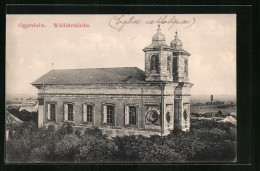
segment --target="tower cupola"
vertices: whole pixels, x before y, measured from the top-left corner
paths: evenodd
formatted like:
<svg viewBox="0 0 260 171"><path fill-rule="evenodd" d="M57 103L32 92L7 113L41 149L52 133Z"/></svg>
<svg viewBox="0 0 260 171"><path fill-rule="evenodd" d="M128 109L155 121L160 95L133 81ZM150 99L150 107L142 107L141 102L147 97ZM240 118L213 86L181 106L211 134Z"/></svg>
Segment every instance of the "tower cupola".
<svg viewBox="0 0 260 171"><path fill-rule="evenodd" d="M155 48L159 48L163 46L164 47L169 47L166 43L166 39L164 34L161 33L161 29L159 24L158 26L157 32L154 36L153 34L152 41L152 43L148 46L145 48L151 49Z"/></svg>
<svg viewBox="0 0 260 171"><path fill-rule="evenodd" d="M173 77L173 81L176 82L189 82L188 71L188 59L190 55L189 52L185 51L183 48L183 42L177 37L179 37L177 32L176 30L174 38L171 42L170 44L173 58L173 73L172 71Z"/></svg>
<svg viewBox="0 0 260 171"><path fill-rule="evenodd" d="M145 53L145 63L146 81L173 81L172 72L172 55L170 46L167 45L165 35L161 33L161 29L159 24L158 26L156 34L152 36L152 43L148 46L143 49Z"/></svg>
<svg viewBox="0 0 260 171"><path fill-rule="evenodd" d="M166 39L165 40L165 35L160 32L161 31L160 26L159 24L158 27L157 32L152 38L153 43L155 41L165 41Z"/></svg>
<svg viewBox="0 0 260 171"><path fill-rule="evenodd" d="M183 46L182 48L183 42L179 39L178 38L178 34L177 36L178 32L176 30L175 34L174 38L175 36L174 40L171 41L170 45L173 50L182 51L184 51Z"/></svg>

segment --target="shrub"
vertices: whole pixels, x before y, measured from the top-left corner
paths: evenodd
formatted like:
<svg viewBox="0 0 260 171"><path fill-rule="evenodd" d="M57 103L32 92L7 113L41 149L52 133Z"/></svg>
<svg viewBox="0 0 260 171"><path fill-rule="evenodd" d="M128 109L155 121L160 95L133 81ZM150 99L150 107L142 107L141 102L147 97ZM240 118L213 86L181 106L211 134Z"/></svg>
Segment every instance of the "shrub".
<svg viewBox="0 0 260 171"><path fill-rule="evenodd" d="M84 133L86 135L97 137L102 138L107 138L107 135L102 133L102 130L97 127L92 127L94 128L87 128Z"/></svg>
<svg viewBox="0 0 260 171"><path fill-rule="evenodd" d="M69 135L65 135L62 140L56 143L55 146L54 155L56 160L61 161L73 161L75 157L75 155L79 153L79 148L81 141L77 136L72 134L67 134Z"/></svg>
<svg viewBox="0 0 260 171"><path fill-rule="evenodd" d="M31 150L30 155L28 159L29 162L46 162L51 152L49 150L46 145L38 147L37 147Z"/></svg>
<svg viewBox="0 0 260 171"><path fill-rule="evenodd" d="M42 143L38 137L38 135L40 132L40 131L34 122L30 121L31 122L23 122L22 125L15 128L13 133L12 138L11 145L14 151L16 151L22 161L27 161L30 154L31 149L32 149L41 145L41 143Z"/></svg>
<svg viewBox="0 0 260 171"><path fill-rule="evenodd" d="M58 130L58 132L59 134L64 135L73 134L74 132L74 130L71 124L65 123L67 124L62 125Z"/></svg>
<svg viewBox="0 0 260 171"><path fill-rule="evenodd" d="M118 151L117 156L118 160L131 161L151 161L155 162L160 161L177 161L181 159L181 156L168 146L165 142L165 138L157 135L152 136L148 138L149 137L140 136L142 135L136 136L132 135L132 136L117 137L113 139L115 143L118 147Z"/></svg>
<svg viewBox="0 0 260 171"><path fill-rule="evenodd" d="M114 154L117 149L113 141L111 140L106 139L98 137L98 136L89 135L85 134L82 138L82 143L79 149L79 155L78 153L75 157L75 159L77 162L81 162L100 161L98 162L107 161L112 161Z"/></svg>

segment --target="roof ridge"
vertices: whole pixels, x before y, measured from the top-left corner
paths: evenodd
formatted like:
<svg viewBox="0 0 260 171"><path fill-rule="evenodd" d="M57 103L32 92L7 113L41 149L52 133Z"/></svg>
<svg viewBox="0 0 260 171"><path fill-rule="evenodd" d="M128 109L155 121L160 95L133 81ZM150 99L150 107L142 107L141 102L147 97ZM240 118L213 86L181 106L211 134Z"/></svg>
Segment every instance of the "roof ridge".
<svg viewBox="0 0 260 171"><path fill-rule="evenodd" d="M74 68L68 69L57 69L53 71L67 70L79 70L92 69L110 69L123 68L138 68L136 67L108 67L104 68L105 67L101 68L78 68L72 69ZM52 71L51 69L50 71Z"/></svg>
<svg viewBox="0 0 260 171"><path fill-rule="evenodd" d="M67 69L55 70L51 70L47 73L36 80L31 84L40 84L53 83L51 84L60 83L58 84L75 83L96 82L124 82L130 79L133 80L140 81L144 81L143 79L144 71L143 71L137 67L115 67L111 68L95 68ZM52 72L55 71L55 77L53 77Z"/></svg>

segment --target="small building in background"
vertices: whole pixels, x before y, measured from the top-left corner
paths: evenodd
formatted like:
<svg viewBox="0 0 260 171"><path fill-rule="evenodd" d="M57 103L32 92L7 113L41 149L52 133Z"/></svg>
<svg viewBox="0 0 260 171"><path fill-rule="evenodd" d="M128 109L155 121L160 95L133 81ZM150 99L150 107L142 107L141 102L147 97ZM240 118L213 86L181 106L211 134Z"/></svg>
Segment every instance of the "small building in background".
<svg viewBox="0 0 260 171"><path fill-rule="evenodd" d="M6 132L5 137L7 138L5 138L7 142L11 137L12 139L12 134L14 130L15 127L20 125L24 122L22 121L13 115L11 114L7 111L6 112L6 130L5 130Z"/></svg>
<svg viewBox="0 0 260 171"><path fill-rule="evenodd" d="M235 118L231 116L228 116L222 120L221 120L217 122L229 123L236 124L237 122Z"/></svg>

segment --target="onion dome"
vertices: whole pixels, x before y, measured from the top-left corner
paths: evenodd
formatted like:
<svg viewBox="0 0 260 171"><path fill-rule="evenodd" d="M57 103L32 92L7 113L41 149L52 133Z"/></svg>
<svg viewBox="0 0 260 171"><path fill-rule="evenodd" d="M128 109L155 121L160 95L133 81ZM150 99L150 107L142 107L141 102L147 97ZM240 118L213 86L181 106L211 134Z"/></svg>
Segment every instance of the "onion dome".
<svg viewBox="0 0 260 171"><path fill-rule="evenodd" d="M157 32L152 38L152 42L149 46L145 47L149 49L152 48L160 48L161 46L170 47L166 44L165 40L166 41L165 35L160 32L161 31L160 26L159 24L158 27Z"/></svg>
<svg viewBox="0 0 260 171"><path fill-rule="evenodd" d="M157 32L152 38L153 43L155 41L165 41L166 39L165 40L165 35L160 32L161 31L160 26L159 24L158 27Z"/></svg>
<svg viewBox="0 0 260 171"><path fill-rule="evenodd" d="M183 42L179 39L178 38L177 31L174 33L177 34L173 37L175 37L174 40L171 41L170 46L175 50L184 51L183 46L182 48Z"/></svg>

